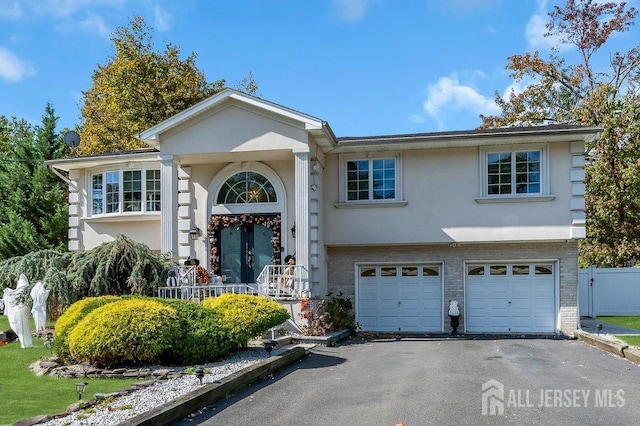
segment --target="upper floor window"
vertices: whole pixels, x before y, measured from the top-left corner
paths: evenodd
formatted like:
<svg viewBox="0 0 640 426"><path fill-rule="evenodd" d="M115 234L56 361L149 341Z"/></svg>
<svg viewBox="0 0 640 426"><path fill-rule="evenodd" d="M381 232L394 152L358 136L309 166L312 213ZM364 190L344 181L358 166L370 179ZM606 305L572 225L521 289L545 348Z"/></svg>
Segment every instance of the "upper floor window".
<svg viewBox="0 0 640 426"><path fill-rule="evenodd" d="M505 150L485 151L484 156L483 196L496 197L540 196L549 194L547 174L547 168L544 148L535 148L509 151Z"/></svg>
<svg viewBox="0 0 640 426"><path fill-rule="evenodd" d="M91 215L130 213L160 212L160 170L131 170L127 169L107 171L91 175Z"/></svg>
<svg viewBox="0 0 640 426"><path fill-rule="evenodd" d="M378 159L350 160L346 161L346 183L347 187L346 196L347 201L376 200L396 200L396 158L380 158Z"/></svg>
<svg viewBox="0 0 640 426"><path fill-rule="evenodd" d="M218 204L233 204L258 203L277 202L276 192L271 182L264 176L256 172L240 172L230 177L222 186L218 194L217 201Z"/></svg>

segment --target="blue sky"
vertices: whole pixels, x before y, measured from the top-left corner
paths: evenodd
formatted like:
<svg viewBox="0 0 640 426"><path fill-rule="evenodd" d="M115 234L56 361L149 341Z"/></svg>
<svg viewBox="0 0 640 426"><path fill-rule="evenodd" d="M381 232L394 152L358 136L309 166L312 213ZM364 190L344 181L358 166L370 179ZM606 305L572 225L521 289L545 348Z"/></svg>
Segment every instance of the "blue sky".
<svg viewBox="0 0 640 426"><path fill-rule="evenodd" d="M493 93L507 94L513 84L505 68L509 56L538 50L545 58L553 41L542 36L551 6L565 2L550 0L139 0L0 0L0 115L13 116L39 124L46 102L51 102L59 118L59 130L79 124L82 92L92 87L91 75L99 64L105 64L114 51L109 36L114 29L127 23L132 16L140 14L154 30L154 40L160 49L168 41L181 46L184 56L193 51L198 55L197 64L210 82L223 77L231 88L251 71L259 86L258 96L327 121L338 136L360 136L472 129L480 125L479 114L497 113ZM614 39L613 49L625 51L637 42L640 30L635 27ZM571 51L564 51L571 63Z"/></svg>

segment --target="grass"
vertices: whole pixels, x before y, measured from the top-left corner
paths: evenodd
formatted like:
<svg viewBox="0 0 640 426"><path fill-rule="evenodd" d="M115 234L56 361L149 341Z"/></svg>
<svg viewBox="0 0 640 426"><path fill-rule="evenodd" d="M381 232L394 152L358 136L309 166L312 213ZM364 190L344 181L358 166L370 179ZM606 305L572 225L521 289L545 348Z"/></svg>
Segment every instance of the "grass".
<svg viewBox="0 0 640 426"><path fill-rule="evenodd" d="M597 319L599 321L624 327L629 328L640 330L640 316L598 316Z"/></svg>
<svg viewBox="0 0 640 426"><path fill-rule="evenodd" d="M44 340L35 336L33 340L34 348L21 348L20 343L16 341L0 347L0 425L12 424L18 421L44 414L57 414L65 411L67 407L78 400L78 396L75 390L75 383L79 380L47 376L36 377L28 367L32 363L40 358L50 356L49 350L44 346ZM90 378L85 380L88 384L83 399L89 400L94 398L95 393L108 393L124 389L142 379L102 379ZM7 316L0 315L0 330L5 331L9 329Z"/></svg>
<svg viewBox="0 0 640 426"><path fill-rule="evenodd" d="M625 327L628 328L640 330L640 316L603 316L601 317L597 317L598 321ZM640 347L640 336L636 336L616 335L616 338L623 341L630 346L636 346Z"/></svg>
<svg viewBox="0 0 640 426"><path fill-rule="evenodd" d="M616 335L616 338L623 341L628 345L631 346L640 347L640 336L617 335Z"/></svg>

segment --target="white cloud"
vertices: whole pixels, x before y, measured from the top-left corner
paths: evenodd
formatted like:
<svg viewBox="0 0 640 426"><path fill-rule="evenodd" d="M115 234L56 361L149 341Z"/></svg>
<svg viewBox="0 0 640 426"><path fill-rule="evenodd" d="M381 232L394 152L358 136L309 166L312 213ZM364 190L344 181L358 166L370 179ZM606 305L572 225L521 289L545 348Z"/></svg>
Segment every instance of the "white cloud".
<svg viewBox="0 0 640 426"><path fill-rule="evenodd" d="M97 35L108 37L111 31L104 21L104 20L101 16L93 14L89 14L87 18L82 20L78 22L77 27L82 30L90 33L99 34Z"/></svg>
<svg viewBox="0 0 640 426"><path fill-rule="evenodd" d="M350 22L354 22L361 21L364 17L367 11L370 6L375 0L333 0L333 2L338 11L341 20Z"/></svg>
<svg viewBox="0 0 640 426"><path fill-rule="evenodd" d="M103 5L112 8L120 8L125 2L125 0L23 0L31 9L34 12L41 15L48 15L63 18L70 18L73 14L82 9L92 8Z"/></svg>
<svg viewBox="0 0 640 426"><path fill-rule="evenodd" d="M557 36L543 36L548 31L546 25L549 20L547 5L547 0L537 0L537 10L528 20L525 31L525 36L529 47L535 50L550 50L554 47L561 50L571 47L560 42Z"/></svg>
<svg viewBox="0 0 640 426"><path fill-rule="evenodd" d="M0 0L0 18L12 19L16 19L22 16L22 11L19 4L16 0Z"/></svg>
<svg viewBox="0 0 640 426"><path fill-rule="evenodd" d="M171 14L159 5L154 8L154 27L159 31L166 31L170 29Z"/></svg>
<svg viewBox="0 0 640 426"><path fill-rule="evenodd" d="M455 113L457 115L465 112L473 114L477 117L481 114L487 115L500 113L500 109L494 102L493 98L488 98L480 94L474 87L460 83L457 72L447 77L441 77L435 84L427 86L427 98L423 104L426 114L436 121L440 131L446 128L446 119ZM472 74L478 76L483 76L478 71Z"/></svg>
<svg viewBox="0 0 640 426"><path fill-rule="evenodd" d="M8 50L0 47L0 77L6 81L11 82L19 81L31 75L35 74L35 70L29 62L21 60Z"/></svg>

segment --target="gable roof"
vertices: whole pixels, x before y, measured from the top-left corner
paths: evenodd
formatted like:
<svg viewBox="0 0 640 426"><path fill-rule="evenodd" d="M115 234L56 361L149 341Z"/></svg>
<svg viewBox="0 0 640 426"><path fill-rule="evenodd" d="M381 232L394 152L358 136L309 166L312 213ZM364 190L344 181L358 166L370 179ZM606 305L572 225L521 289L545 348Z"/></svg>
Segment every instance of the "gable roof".
<svg viewBox="0 0 640 426"><path fill-rule="evenodd" d="M300 112L265 100L233 89L227 88L184 110L156 125L138 134L138 138L152 147L160 149L161 134L192 119L197 116L225 102L234 100L295 121L302 123L307 131L313 135L321 147L329 150L337 144L337 140L327 122Z"/></svg>

